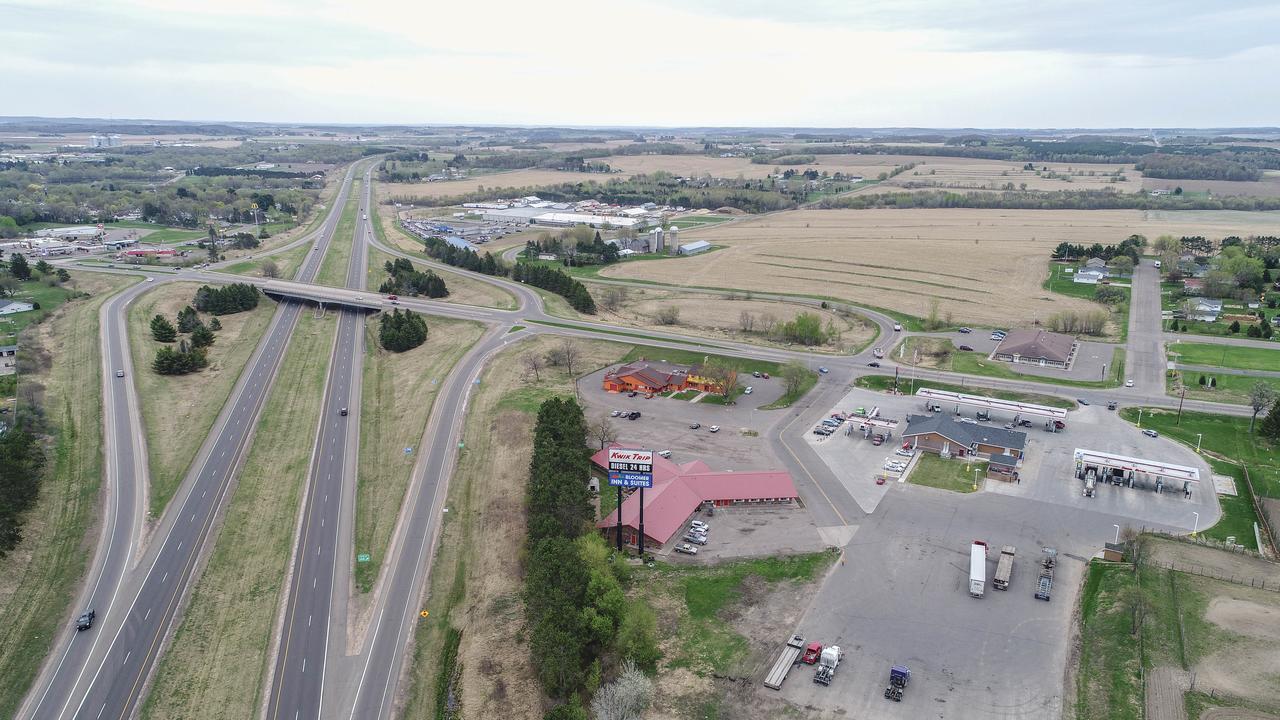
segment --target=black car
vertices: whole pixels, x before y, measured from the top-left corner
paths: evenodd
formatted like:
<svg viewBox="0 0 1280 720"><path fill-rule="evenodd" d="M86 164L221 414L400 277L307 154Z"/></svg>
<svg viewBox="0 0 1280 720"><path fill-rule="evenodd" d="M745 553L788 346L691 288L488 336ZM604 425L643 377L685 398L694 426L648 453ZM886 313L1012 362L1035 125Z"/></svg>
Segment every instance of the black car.
<svg viewBox="0 0 1280 720"><path fill-rule="evenodd" d="M873 361L868 363L868 367L877 368L881 367L881 363L877 361Z"/></svg>
<svg viewBox="0 0 1280 720"><path fill-rule="evenodd" d="M1090 404L1086 399L1081 398L1077 398L1077 401L1080 405L1087 406Z"/></svg>
<svg viewBox="0 0 1280 720"><path fill-rule="evenodd" d="M344 407L340 409L340 416L347 416L348 414L348 409Z"/></svg>
<svg viewBox="0 0 1280 720"><path fill-rule="evenodd" d="M77 631L84 631L91 628L96 617L96 612L93 610L89 610L81 615L77 620Z"/></svg>
<svg viewBox="0 0 1280 720"><path fill-rule="evenodd" d="M696 422L689 424L689 428L693 430L699 429L701 427L700 423Z"/></svg>
<svg viewBox="0 0 1280 720"><path fill-rule="evenodd" d="M633 411L628 415L628 419L635 420L641 417L641 412L637 411Z"/></svg>
<svg viewBox="0 0 1280 720"><path fill-rule="evenodd" d="M629 397L636 397L638 393L637 391L631 391L628 396Z"/></svg>
<svg viewBox="0 0 1280 720"><path fill-rule="evenodd" d="M958 331L963 334L967 334L972 332L971 328L965 327L961 327Z"/></svg>
<svg viewBox="0 0 1280 720"><path fill-rule="evenodd" d="M970 351L970 352L974 351L974 348L966 344L963 344L958 347L959 350L964 351Z"/></svg>

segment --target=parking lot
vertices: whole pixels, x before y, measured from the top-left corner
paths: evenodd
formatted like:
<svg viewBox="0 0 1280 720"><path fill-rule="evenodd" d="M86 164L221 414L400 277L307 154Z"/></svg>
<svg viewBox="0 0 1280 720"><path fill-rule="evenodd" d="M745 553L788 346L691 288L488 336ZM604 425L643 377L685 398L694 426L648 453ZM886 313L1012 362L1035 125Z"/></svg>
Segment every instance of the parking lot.
<svg viewBox="0 0 1280 720"><path fill-rule="evenodd" d="M784 392L783 382L776 378L768 380L754 378L748 374L741 377L740 386L753 386L753 394L739 396L735 405L727 406L701 402L696 403L658 396L651 398L608 392L602 389L602 381L606 368L579 379L578 388L589 422L614 410L642 412L640 419L611 418L617 431L619 442L658 451L671 450L671 461L679 463L700 459L716 470L767 470L780 468L766 452L759 436L778 416L776 411L759 411L759 407L776 401ZM702 426L696 430L689 427L695 422ZM714 433L709 430L716 425L721 429Z"/></svg>
<svg viewBox="0 0 1280 720"><path fill-rule="evenodd" d="M705 544L697 546L697 560L712 560L783 555L815 552L828 547L807 511L799 505L755 505L716 508L711 516L702 511L695 518L710 525ZM670 551L670 561L694 561L693 557ZM684 543L683 536L689 527L687 523L671 545Z"/></svg>

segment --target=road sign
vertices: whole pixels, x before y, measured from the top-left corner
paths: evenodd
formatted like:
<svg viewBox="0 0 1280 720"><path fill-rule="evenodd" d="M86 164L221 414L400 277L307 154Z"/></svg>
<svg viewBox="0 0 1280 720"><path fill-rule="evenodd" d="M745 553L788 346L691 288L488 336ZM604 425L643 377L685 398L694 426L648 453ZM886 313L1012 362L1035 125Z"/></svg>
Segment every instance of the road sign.
<svg viewBox="0 0 1280 720"><path fill-rule="evenodd" d="M420 616L423 618L427 618L429 615L429 611L424 609L420 612Z"/></svg>
<svg viewBox="0 0 1280 720"><path fill-rule="evenodd" d="M617 448L610 448L608 456L608 485L618 487L645 488L652 488L652 474L653 450L648 450Z"/></svg>
<svg viewBox="0 0 1280 720"><path fill-rule="evenodd" d="M409 455L412 454L413 448L411 447L405 447L403 451L405 455Z"/></svg>
<svg viewBox="0 0 1280 720"><path fill-rule="evenodd" d="M361 563L365 563L370 561L371 557L368 553L360 553L357 557L357 562Z"/></svg>

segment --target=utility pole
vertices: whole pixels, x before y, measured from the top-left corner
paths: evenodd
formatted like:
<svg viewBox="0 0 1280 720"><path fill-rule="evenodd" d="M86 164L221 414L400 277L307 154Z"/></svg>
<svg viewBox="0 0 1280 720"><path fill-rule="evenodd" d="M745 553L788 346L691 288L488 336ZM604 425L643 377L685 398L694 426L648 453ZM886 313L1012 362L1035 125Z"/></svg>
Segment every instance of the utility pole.
<svg viewBox="0 0 1280 720"><path fill-rule="evenodd" d="M1180 391L1180 398L1176 423L1178 425L1180 425L1181 414L1182 414L1183 403L1185 396L1186 389L1184 384Z"/></svg>

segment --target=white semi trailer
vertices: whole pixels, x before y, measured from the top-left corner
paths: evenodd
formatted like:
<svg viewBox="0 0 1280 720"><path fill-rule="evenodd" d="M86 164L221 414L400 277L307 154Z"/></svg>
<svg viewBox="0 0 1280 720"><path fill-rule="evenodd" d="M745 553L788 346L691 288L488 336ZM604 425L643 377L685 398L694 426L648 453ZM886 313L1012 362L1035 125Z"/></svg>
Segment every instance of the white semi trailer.
<svg viewBox="0 0 1280 720"><path fill-rule="evenodd" d="M987 544L980 540L975 540L971 546L971 554L969 588L970 595L977 598L983 597L985 592L986 576Z"/></svg>

